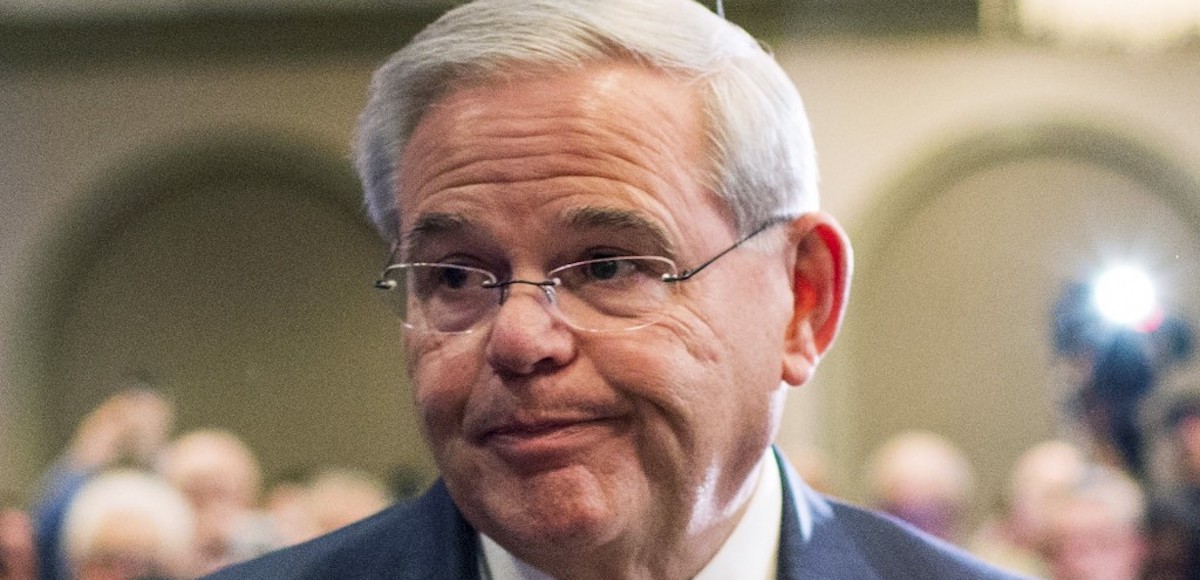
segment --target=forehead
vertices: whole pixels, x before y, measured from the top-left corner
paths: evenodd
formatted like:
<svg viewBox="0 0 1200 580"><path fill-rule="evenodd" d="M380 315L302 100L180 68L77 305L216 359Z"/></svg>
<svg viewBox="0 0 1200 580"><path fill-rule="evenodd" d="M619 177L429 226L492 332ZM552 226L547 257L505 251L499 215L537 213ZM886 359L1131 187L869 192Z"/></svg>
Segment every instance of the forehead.
<svg viewBox="0 0 1200 580"><path fill-rule="evenodd" d="M401 155L398 203L402 218L401 235L426 215L461 215L474 222L495 220L558 221L565 224L583 208L607 208L640 213L672 234L697 211L726 212L709 187L710 155L701 101L694 87L666 74L632 65L609 64L474 84L453 91L428 110Z"/></svg>

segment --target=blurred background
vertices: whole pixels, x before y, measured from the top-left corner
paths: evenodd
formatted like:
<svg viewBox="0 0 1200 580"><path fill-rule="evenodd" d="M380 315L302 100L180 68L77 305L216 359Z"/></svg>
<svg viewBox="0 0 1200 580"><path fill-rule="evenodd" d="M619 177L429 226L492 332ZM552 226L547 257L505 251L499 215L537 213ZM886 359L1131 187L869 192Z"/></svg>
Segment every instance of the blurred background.
<svg viewBox="0 0 1200 580"><path fill-rule="evenodd" d="M348 158L350 137L374 67L453 2L434 0L0 0L0 491L21 499L35 494L39 477L62 451L84 416L111 394L130 385L147 385L169 397L180 429L216 427L237 433L257 454L267 481L326 464L346 465L385 478L401 471L426 482L436 476L411 412L397 325L371 288L388 252L366 221ZM1166 319L1186 330L1200 315L1200 3L1193 0L1117 1L1019 0L726 0L726 16L768 43L805 97L818 147L824 208L846 225L855 246L856 274L845 331L813 383L793 394L779 442L785 452L817 457L835 493L861 502L869 492L863 470L873 451L898 432L932 430L963 450L975 473L973 512L980 515L1000 503L1014 460L1034 443L1053 437L1088 439L1079 400L1096 357L1063 346L1055 308L1073 285L1087 284L1108 265L1125 264L1143 268L1157 291L1157 318L1133 331L1147 336ZM1156 467L1157 424L1169 399L1200 388L1200 369L1184 352L1159 360L1137 409L1151 473Z"/></svg>

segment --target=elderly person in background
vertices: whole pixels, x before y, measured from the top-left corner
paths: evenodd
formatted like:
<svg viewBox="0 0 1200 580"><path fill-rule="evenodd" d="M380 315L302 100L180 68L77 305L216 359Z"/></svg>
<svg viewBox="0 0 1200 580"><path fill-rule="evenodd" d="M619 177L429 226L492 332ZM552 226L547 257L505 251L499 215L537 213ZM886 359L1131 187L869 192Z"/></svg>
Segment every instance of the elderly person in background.
<svg viewBox="0 0 1200 580"><path fill-rule="evenodd" d="M320 538L228 570L219 578L1001 578L1002 574L919 532L811 492L773 448L788 390L808 382L841 325L851 269L849 242L834 218L817 211L815 158L806 116L793 84L757 41L692 0L491 0L462 5L432 24L378 71L360 129L358 160L370 211L395 250L379 284L399 298L412 391L441 479L421 498Z"/></svg>
<svg viewBox="0 0 1200 580"><path fill-rule="evenodd" d="M1137 482L1124 473L1108 466L1092 465L1073 488L1049 506L1046 533L1041 543L1051 580L1137 580L1142 577L1148 551L1147 541L1143 528L1146 506L1144 494Z"/></svg>
<svg viewBox="0 0 1200 580"><path fill-rule="evenodd" d="M941 539L958 544L963 544L967 530L974 484L973 470L964 452L945 437L928 431L915 430L900 433L890 438L876 450L869 461L867 469L867 481L873 506Z"/></svg>
<svg viewBox="0 0 1200 580"><path fill-rule="evenodd" d="M1019 456L1009 477L1004 511L987 521L973 536L970 545L972 551L989 562L1036 577L1045 577L1050 575L1043 557L1043 548L1049 532L1053 507L1080 485L1089 468L1089 463L1079 447L1065 440L1051 439L1034 444Z"/></svg>
<svg viewBox="0 0 1200 580"><path fill-rule="evenodd" d="M275 545L274 533L265 516L258 511L261 477L259 463L249 448L233 433L217 429L197 429L186 433L174 440L164 453L158 469L166 479L184 494L195 512L198 556L196 564L198 572L205 573L259 555Z"/></svg>
<svg viewBox="0 0 1200 580"><path fill-rule="evenodd" d="M150 578L187 578L195 575L195 522L191 506L179 491L158 476L136 470L114 470L99 475L86 483L71 503L64 521L62 540L70 577L80 580L134 580Z"/></svg>
<svg viewBox="0 0 1200 580"><path fill-rule="evenodd" d="M174 409L169 401L151 389L135 387L121 390L106 399L85 417L77 428L67 449L51 468L43 479L40 496L33 508L35 539L38 561L38 577L43 580L59 580L69 578L61 549L65 515L75 496L86 483L104 471L122 465L150 470L166 445L174 420Z"/></svg>

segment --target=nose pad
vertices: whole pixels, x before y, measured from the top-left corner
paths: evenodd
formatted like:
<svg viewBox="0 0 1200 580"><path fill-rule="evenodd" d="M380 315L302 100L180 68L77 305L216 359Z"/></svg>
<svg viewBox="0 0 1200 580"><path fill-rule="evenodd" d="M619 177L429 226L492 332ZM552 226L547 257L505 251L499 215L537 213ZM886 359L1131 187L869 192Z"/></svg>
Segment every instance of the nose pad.
<svg viewBox="0 0 1200 580"><path fill-rule="evenodd" d="M538 282L522 280L512 280L495 285L500 289L499 305L502 307L509 299L513 287L520 284L534 286L540 289L545 299L544 307L557 319L561 319L561 313L558 308L556 288L557 283L553 281L548 281Z"/></svg>
<svg viewBox="0 0 1200 580"><path fill-rule="evenodd" d="M504 306L512 296L513 289L519 285L534 286L540 290L544 300L533 299L538 301L553 321L571 326L559 308L556 287L558 283L552 279L540 282L524 280L511 280L505 282L497 283L494 287L500 291L499 303L495 317L500 318L505 317Z"/></svg>

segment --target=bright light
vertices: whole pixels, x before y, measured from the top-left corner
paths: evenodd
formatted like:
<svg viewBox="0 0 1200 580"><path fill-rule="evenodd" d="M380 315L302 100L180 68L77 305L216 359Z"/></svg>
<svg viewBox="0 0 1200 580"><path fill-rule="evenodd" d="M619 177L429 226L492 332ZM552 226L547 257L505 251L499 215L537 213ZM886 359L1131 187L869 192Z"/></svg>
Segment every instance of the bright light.
<svg viewBox="0 0 1200 580"><path fill-rule="evenodd" d="M1145 272L1130 266L1117 266L1104 271L1093 283L1093 294L1094 304L1103 317L1114 323L1137 328L1146 326L1158 313L1156 293L1153 283Z"/></svg>

